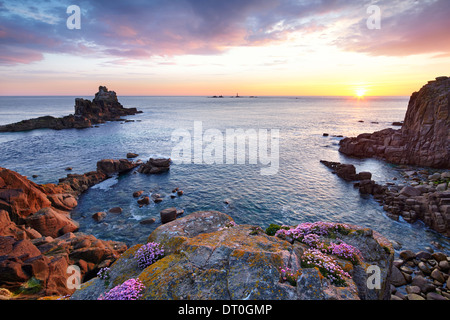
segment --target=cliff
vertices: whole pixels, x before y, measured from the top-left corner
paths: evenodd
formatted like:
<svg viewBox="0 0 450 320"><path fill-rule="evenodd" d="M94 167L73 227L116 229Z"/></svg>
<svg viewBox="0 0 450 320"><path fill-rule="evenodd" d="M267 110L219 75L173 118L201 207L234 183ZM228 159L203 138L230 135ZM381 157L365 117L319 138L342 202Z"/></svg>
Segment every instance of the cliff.
<svg viewBox="0 0 450 320"><path fill-rule="evenodd" d="M75 114L66 116L61 118L56 118L51 116L47 116L26 120L11 124L0 126L0 132L13 132L28 131L38 129L52 129L56 130L69 129L73 128L78 129L88 128L95 124L103 123L107 121L114 121L121 120L121 117L141 113L143 113L135 108L125 108L120 104L114 91L109 91L105 86L100 86L95 98L91 101L79 98L75 99Z"/></svg>
<svg viewBox="0 0 450 320"><path fill-rule="evenodd" d="M382 159L395 164L403 164L450 169L450 77L438 77L435 81L431 81L418 92L412 93L402 128L398 130L387 129L370 134L366 133L354 138L346 138L341 141L339 151L345 155L359 157L373 157Z"/></svg>
<svg viewBox="0 0 450 320"><path fill-rule="evenodd" d="M149 265L140 265L136 257L145 245L136 245L126 251L104 274L85 283L71 296L71 300L93 300L108 297L119 298L122 294L120 288L127 284L141 284L137 287L141 292L134 292L135 296L145 300L191 299L196 300L348 300L366 299L371 300L390 299L390 272L394 256L393 248L389 241L370 229L340 223L307 223L294 227L278 228L278 232L265 232L259 227L247 225L236 225L230 217L220 212L205 211L193 213L188 216L160 226L148 237L148 244L158 244L164 249L164 257ZM367 285L372 268L379 270L379 289Z"/></svg>

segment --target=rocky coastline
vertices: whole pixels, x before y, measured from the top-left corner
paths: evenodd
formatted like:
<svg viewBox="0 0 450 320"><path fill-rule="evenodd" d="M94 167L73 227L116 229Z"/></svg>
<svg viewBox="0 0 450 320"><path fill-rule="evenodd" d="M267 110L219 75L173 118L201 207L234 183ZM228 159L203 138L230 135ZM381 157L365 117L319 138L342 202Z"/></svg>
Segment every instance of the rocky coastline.
<svg viewBox="0 0 450 320"><path fill-rule="evenodd" d="M81 281L86 281L96 276L99 269L110 266L127 248L126 244L116 241L105 241L79 231L79 224L71 218L70 213L77 205L79 196L93 186L115 175L124 174L145 165L140 161L105 159L97 162L97 170L83 174L70 174L59 180L58 184L51 184L40 185L28 180L28 178L6 168L0 168L0 285L1 290L0 299L12 296L11 291L15 292L14 299L27 299L55 295L59 296L72 294L75 290L66 286L69 275L66 271L69 266L76 265L80 270ZM170 163L170 159L155 159L155 162ZM122 208L111 208L109 213L113 213ZM183 214L177 209L175 217Z"/></svg>
<svg viewBox="0 0 450 320"><path fill-rule="evenodd" d="M0 132L15 132L28 131L38 129L52 129L56 130L71 129L81 129L90 128L94 125L100 124L109 121L124 121L121 117L143 113L135 108L124 108L119 102L116 93L108 90L105 86L100 86L98 91L92 101L79 98L75 99L75 113L61 118L56 118L51 116L47 116L26 120L11 124L0 126Z"/></svg>
<svg viewBox="0 0 450 320"><path fill-rule="evenodd" d="M410 99L404 121L400 123L401 129L395 130L390 128L370 134L365 133L353 138L343 138L339 144L339 151L348 156L363 158L373 157L399 165L404 177L410 180L403 184L391 182L381 185L371 179L372 175L369 171L356 174L356 169L353 165L334 162L320 161L340 177L348 181L358 181L355 185L359 190L361 194L370 194L381 204L389 217L396 220L402 217L405 221L413 223L420 219L430 228L448 237L450 236L450 192L449 188L450 172L445 170L450 168L450 77L438 77L435 81L430 81L417 92L413 93Z"/></svg>
<svg viewBox="0 0 450 320"><path fill-rule="evenodd" d="M66 270L71 265L77 265L80 269L82 279L88 279L95 275L96 269L110 265L127 249L126 245L120 242L99 240L93 236L77 232L79 227L77 222L71 219L70 211L77 206L78 196L92 186L109 178L111 174L120 174L133 169L140 164L125 160L102 160L97 163L97 171L90 172L85 174L69 174L57 184L38 185L17 173L4 168L0 168L0 287L18 292L19 299L22 292L25 298L29 297L47 295L66 295L74 292L66 284L68 276Z"/></svg>

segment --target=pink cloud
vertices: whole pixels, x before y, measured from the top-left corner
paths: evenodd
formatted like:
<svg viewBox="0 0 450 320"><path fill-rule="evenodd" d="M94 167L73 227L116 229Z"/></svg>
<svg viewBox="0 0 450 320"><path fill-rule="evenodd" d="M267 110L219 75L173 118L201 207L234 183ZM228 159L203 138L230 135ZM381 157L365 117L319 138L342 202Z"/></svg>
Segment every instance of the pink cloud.
<svg viewBox="0 0 450 320"><path fill-rule="evenodd" d="M36 50L29 50L25 48L16 48L12 49L7 47L2 47L0 50L0 64L7 65L24 64L28 64L34 62L43 60L43 54L35 51Z"/></svg>
<svg viewBox="0 0 450 320"><path fill-rule="evenodd" d="M389 11L387 6L381 6L381 29L377 30L371 30L367 28L365 19L360 21L353 29L353 33L340 37L335 43L340 47L350 51L364 52L372 55L403 56L428 53L450 52L450 11L450 1L446 0L439 0L431 2L417 2L407 10L393 14L388 17Z"/></svg>

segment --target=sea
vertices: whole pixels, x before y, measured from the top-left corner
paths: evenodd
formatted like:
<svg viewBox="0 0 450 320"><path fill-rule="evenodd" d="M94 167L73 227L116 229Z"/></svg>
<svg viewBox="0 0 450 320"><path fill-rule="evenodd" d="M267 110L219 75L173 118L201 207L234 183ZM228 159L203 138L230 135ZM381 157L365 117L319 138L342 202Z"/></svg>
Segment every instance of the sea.
<svg viewBox="0 0 450 320"><path fill-rule="evenodd" d="M15 133L0 133L0 166L13 170L40 184L55 183L69 173L84 173L95 170L97 161L104 159L124 159L128 153L137 153L144 163L150 158L172 158L173 162L169 172L157 175L140 174L134 171L111 178L91 188L79 197L78 205L70 215L80 224L80 232L91 234L103 240L123 241L129 246L139 243L144 243L153 230L160 226L160 210L172 207L184 210L184 217L196 211L215 210L228 214L239 224L249 224L266 228L272 223L293 226L305 222L327 221L353 224L371 228L399 245L398 250L420 251L437 243L444 247L439 251L450 252L450 240L427 227L419 221L411 225L403 220L395 221L387 217L381 206L370 196L361 196L353 184L336 177L320 160L354 164L358 172L370 170L376 183L405 184L404 168L374 159L354 159L338 153L339 142L342 138L392 127L393 121L403 121L410 97L368 97L361 99L350 97L231 97L217 98L197 96L119 96L119 101L126 107L135 107L144 113L126 117L126 121L108 122L89 129L71 129L58 131L46 129ZM37 97L0 97L0 125L47 115L61 117L74 112L75 97L63 96L41 96ZM237 143L235 157L226 158L225 143L229 132L257 133L258 152L251 154L250 134L245 141L245 149L238 149ZM160 195L164 201L140 207L132 193L142 189L145 195ZM93 221L92 215L119 206L124 210L120 215L109 214L102 222ZM183 191L184 195L172 197L172 192L176 187ZM143 225L140 221L155 218L155 224ZM238 158L239 150L246 153L245 158Z"/></svg>

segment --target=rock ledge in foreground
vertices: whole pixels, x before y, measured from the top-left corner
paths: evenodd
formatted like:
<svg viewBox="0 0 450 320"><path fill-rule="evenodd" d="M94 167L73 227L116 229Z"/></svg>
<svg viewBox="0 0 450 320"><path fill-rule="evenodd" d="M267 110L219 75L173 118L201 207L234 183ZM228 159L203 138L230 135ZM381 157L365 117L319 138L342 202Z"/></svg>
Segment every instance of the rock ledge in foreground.
<svg viewBox="0 0 450 320"><path fill-rule="evenodd" d="M364 257L355 265L347 261L339 261L353 278L346 280L346 286L335 286L315 268L302 268L301 256L308 247L297 241L290 242L275 236L270 236L257 227L246 225L235 225L230 217L222 213L213 211L195 212L158 228L150 235L148 241L162 243L166 256L143 270L139 269L133 256L142 245L137 245L129 249L111 266L108 283L98 278L93 279L86 283L71 296L71 300L95 300L102 294L132 278L139 278L146 286L141 299L150 300L193 299L198 300L232 300L329 300L388 299L390 295L390 271L394 255L392 247L388 241L372 230L359 227L346 225L348 232L336 234L341 240L358 248ZM381 290L371 290L367 288L367 268L374 265L379 266ZM299 275L294 286L281 279L280 268L288 267ZM329 224L337 228L338 224Z"/></svg>

